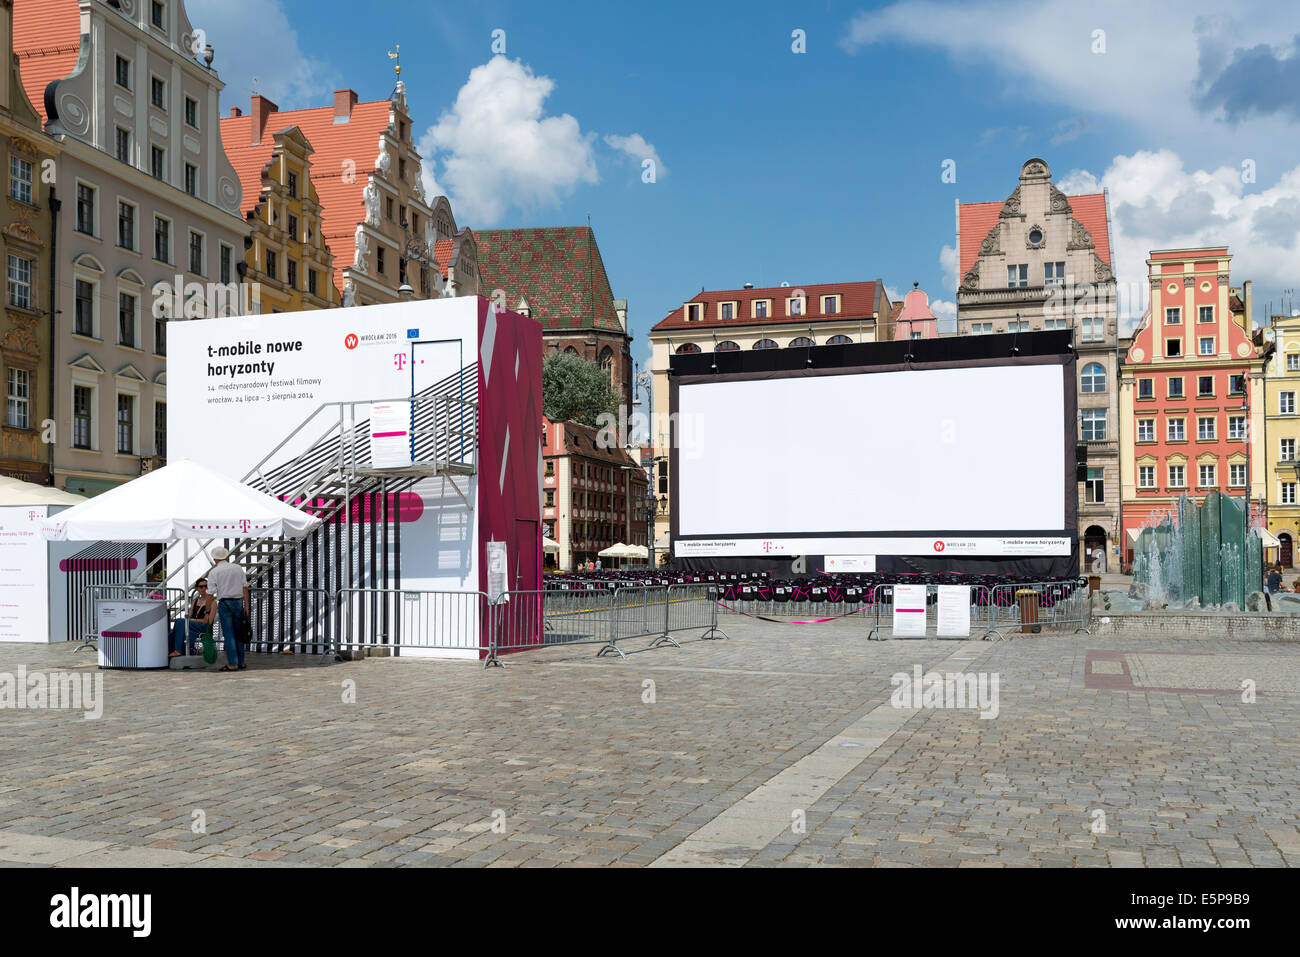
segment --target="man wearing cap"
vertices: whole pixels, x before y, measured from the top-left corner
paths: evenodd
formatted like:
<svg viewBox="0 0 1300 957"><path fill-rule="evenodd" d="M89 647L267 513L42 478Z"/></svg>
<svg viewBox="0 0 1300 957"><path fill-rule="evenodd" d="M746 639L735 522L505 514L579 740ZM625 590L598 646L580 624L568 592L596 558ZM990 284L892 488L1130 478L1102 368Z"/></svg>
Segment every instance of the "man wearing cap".
<svg viewBox="0 0 1300 957"><path fill-rule="evenodd" d="M218 670L225 671L242 670L246 668L243 648L239 640L239 632L248 615L249 605L249 594L245 572L240 566L229 562L229 550L218 545L210 552L215 564L207 576L209 591L217 601L219 618L227 664Z"/></svg>

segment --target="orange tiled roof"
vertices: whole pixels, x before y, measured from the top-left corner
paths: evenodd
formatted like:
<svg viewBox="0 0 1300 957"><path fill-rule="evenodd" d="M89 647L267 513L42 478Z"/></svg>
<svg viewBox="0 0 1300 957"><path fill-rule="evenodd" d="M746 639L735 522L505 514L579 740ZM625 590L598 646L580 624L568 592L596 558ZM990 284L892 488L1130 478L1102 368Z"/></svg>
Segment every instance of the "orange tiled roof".
<svg viewBox="0 0 1300 957"><path fill-rule="evenodd" d="M73 72L78 61L80 42L80 13L78 0L14 0L14 51L18 58L24 90L41 118L42 127L48 121L43 92L52 81L65 78Z"/></svg>
<svg viewBox="0 0 1300 957"><path fill-rule="evenodd" d="M806 323L810 321L868 319L872 317L878 297L878 281L854 282L713 291L702 291L687 298L682 306L674 310L653 327L652 331L716 326L764 326L782 323ZM803 289L806 297L806 314L788 315L786 300L797 287ZM752 319L751 301L773 299L770 316ZM684 318L685 302L705 304L704 317L696 322ZM718 319L718 303L738 301L737 318L725 320ZM824 314L822 296L839 293L841 299L839 312L832 314Z"/></svg>
<svg viewBox="0 0 1300 957"><path fill-rule="evenodd" d="M254 117L245 115L221 118L220 131L224 149L240 181L242 192L241 214L246 217L261 203L262 182L264 171L271 162L275 146L273 134L268 130L258 145L250 144Z"/></svg>
<svg viewBox="0 0 1300 957"><path fill-rule="evenodd" d="M450 261L452 257L455 243L450 239L441 239L435 241L434 256L435 262L444 280L447 278Z"/></svg>
<svg viewBox="0 0 1300 957"><path fill-rule="evenodd" d="M960 203L959 225L960 235L960 278L968 272L978 257L981 244L998 220L1005 202ZM1091 235L1098 255L1108 266L1112 266L1109 233L1107 226L1105 193L1067 195L1073 215Z"/></svg>

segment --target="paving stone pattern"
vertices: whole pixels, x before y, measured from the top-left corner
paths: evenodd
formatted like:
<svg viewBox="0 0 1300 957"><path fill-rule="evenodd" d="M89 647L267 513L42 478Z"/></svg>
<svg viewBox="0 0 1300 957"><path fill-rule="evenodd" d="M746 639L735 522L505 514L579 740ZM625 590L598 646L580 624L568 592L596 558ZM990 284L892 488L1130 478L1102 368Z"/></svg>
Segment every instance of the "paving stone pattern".
<svg viewBox="0 0 1300 957"><path fill-rule="evenodd" d="M106 672L104 718L93 722L72 711L0 710L0 863L19 865L379 866L736 865L1022 866L1283 865L1300 863L1299 646L1239 641L1030 636L1004 642L867 641L860 622L796 626L739 619L725 623L729 638L596 660L590 647L554 649L512 657L508 669L483 672L476 663L381 659L318 666L311 660L253 655L247 672ZM989 721L973 710L892 709L890 676L916 665L999 674L1000 714ZM64 646L0 645L0 670L93 668L92 654ZM1127 662L1133 675L1180 691L1087 681L1088 652ZM1259 675L1260 694L1249 704L1238 689L1243 668ZM355 704L344 703L345 682L355 682ZM1105 833L1094 833L1097 809L1105 812Z"/></svg>

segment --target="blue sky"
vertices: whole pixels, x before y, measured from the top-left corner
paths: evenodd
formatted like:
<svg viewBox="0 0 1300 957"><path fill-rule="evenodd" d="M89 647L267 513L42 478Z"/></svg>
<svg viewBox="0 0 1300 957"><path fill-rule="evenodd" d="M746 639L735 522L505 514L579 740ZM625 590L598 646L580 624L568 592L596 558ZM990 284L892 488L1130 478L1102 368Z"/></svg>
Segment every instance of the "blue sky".
<svg viewBox="0 0 1300 957"><path fill-rule="evenodd" d="M285 109L328 103L334 87L351 86L366 100L389 95L394 79L386 52L399 42L409 103L432 181L451 196L459 224L477 226L578 225L590 215L616 295L629 300L636 359L645 361L647 329L698 288L879 279L901 293L917 280L947 312L954 297L954 201L1001 200L1012 190L1022 161L1040 155L1067 191L1111 189L1118 278L1141 290L1148 249L1228 242L1234 254L1233 280L1255 279L1258 322L1295 282L1300 224L1300 52L1300 11L1242 1L1225 17L1210 2L1063 4L1003 1L785 4L440 3L374 0L358 20L356 4L324 0L187 0L190 18L210 36L227 89L222 108L245 103L254 85ZM642 158L656 159L657 182L642 183ZM941 181L944 160L955 161L956 183ZM795 29L806 32L806 53L792 52ZM504 30L505 54L493 54L493 30Z"/></svg>

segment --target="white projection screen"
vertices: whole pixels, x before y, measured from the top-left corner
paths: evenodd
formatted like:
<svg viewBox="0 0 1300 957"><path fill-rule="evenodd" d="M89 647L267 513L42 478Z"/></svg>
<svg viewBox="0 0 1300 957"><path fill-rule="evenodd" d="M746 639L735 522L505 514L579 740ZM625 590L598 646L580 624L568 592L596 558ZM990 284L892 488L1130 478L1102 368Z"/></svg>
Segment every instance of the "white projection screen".
<svg viewBox="0 0 1300 957"><path fill-rule="evenodd" d="M996 533L1002 541L1019 533L1061 532L1066 526L1067 443L1065 366L1052 363L994 365L711 381L707 376L685 376L678 387L676 535L682 539L703 536L732 541L749 536L807 540L846 534L899 536L894 542L882 541L879 551L905 554L912 550L897 543L912 534ZM944 545L926 538L925 547L941 550ZM973 546L967 553L997 553ZM821 551L836 551L828 540Z"/></svg>

